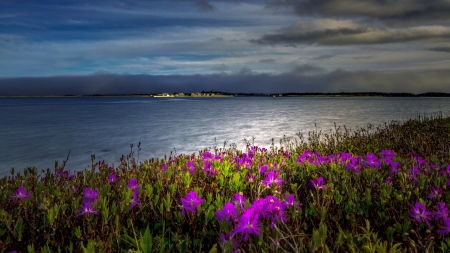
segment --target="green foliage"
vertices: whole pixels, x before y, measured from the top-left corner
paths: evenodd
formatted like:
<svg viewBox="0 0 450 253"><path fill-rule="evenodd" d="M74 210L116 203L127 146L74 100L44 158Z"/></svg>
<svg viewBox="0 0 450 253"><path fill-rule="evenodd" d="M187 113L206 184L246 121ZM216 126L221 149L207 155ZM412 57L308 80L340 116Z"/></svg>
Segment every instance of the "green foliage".
<svg viewBox="0 0 450 253"><path fill-rule="evenodd" d="M203 155L211 150L202 151L197 155L177 155L162 160L156 159L136 163L132 151L117 168L111 168L103 162L93 163L93 167L69 178L56 163L55 172L48 170L38 174L35 168L26 168L23 174L12 172L12 177L0 179L0 252L20 251L25 252L206 252L231 252L234 248L233 243L220 241L220 235L232 232L234 228L229 222L217 220L216 211L222 210L225 203L232 202L237 192L248 198L243 207L248 208L256 199L274 196L283 201L285 194L293 194L302 208L289 207L284 214L288 222L279 221L272 227L270 221L261 221L259 229L261 237L250 235L248 241L240 241L243 252L404 252L408 251L450 252L450 241L443 235L436 233L441 223L432 220L429 227L410 218L411 206L419 200L432 212L439 201L450 205L450 192L447 185L449 178L441 172L449 162L450 119L438 116L410 120L401 124L396 122L377 128L370 127L353 132L336 128L334 133L324 134L320 132L310 133L307 144L302 138L294 142L283 138L279 148L272 147L266 152L259 149L251 153L249 144L247 152L231 148L215 149L208 159ZM395 174L387 163L382 163L380 168L361 167L359 172L350 170L339 160L316 164L312 161L299 162L298 158L307 150L319 152L314 157L336 154L342 151L352 152L353 157L365 157L369 152L378 155L383 149L392 149L396 154L394 161L399 163ZM181 199L190 191L196 191L204 201L195 212L187 211L183 216ZM99 191L98 201L91 205L98 214L80 214L83 205L84 189L88 187ZM263 185L267 175L259 172L261 166L267 166L267 171L277 170L284 184ZM126 186L131 177L138 180L139 188L137 194L140 204L130 208L134 192ZM414 177L410 171L418 162L410 152L416 152L428 161ZM320 190L312 188L309 181L322 176L327 186ZM20 186L32 195L24 200L11 198ZM443 193L435 198L428 198L431 186L443 189ZM110 183L107 177L112 173L121 181ZM183 169L192 161L193 169ZM163 162L167 167L165 171L161 170ZM213 155L220 155L221 159L215 159ZM430 166L438 163L440 168ZM204 167L211 165L208 172Z"/></svg>

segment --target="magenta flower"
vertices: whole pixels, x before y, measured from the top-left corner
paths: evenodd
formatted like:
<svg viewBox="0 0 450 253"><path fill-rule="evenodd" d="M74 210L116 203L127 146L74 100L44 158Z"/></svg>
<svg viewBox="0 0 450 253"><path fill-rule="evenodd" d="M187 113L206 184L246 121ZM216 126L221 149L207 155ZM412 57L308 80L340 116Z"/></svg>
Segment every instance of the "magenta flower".
<svg viewBox="0 0 450 253"><path fill-rule="evenodd" d="M223 211L216 211L216 215L218 220L223 221L224 217L226 221L231 222L231 219L236 220L237 218L237 210L235 204L231 202L227 202L224 206Z"/></svg>
<svg viewBox="0 0 450 253"><path fill-rule="evenodd" d="M198 193L193 191L192 191L187 194L186 199L185 198L181 198L182 206L182 215L185 215L185 210L188 210L192 212L193 214L195 211L195 209L199 210L198 205L204 202L204 200L198 198Z"/></svg>
<svg viewBox="0 0 450 253"><path fill-rule="evenodd" d="M418 222L421 223L422 223L424 220L428 227L430 227L429 219L431 218L432 213L426 210L426 206L422 203L420 202L416 202L412 208L412 209L410 212L410 216Z"/></svg>
<svg viewBox="0 0 450 253"><path fill-rule="evenodd" d="M261 162L259 165L258 163L258 169L261 176L265 173L268 168L268 166L266 165L262 166Z"/></svg>
<svg viewBox="0 0 450 253"><path fill-rule="evenodd" d="M20 199L22 201L25 199L23 198L27 198L31 197L31 195L25 191L23 187L22 186L18 188L15 193L12 197L12 198L16 200Z"/></svg>
<svg viewBox="0 0 450 253"><path fill-rule="evenodd" d="M284 180L283 180L278 177L278 173L276 173L272 170L267 174L265 179L262 182L262 184L266 185L268 187L272 186L274 184L279 185L284 183Z"/></svg>
<svg viewBox="0 0 450 253"><path fill-rule="evenodd" d="M242 193L236 193L234 196L234 202L240 206L242 210L243 208L244 210L243 206L246 200L246 199L243 195Z"/></svg>
<svg viewBox="0 0 450 253"><path fill-rule="evenodd" d="M439 176L448 175L450 176L450 165L449 163L446 167L441 169L439 173Z"/></svg>
<svg viewBox="0 0 450 253"><path fill-rule="evenodd" d="M449 209L443 202L439 202L437 206L436 207L436 212L434 212L435 218L435 220L443 219L449 217L450 214Z"/></svg>
<svg viewBox="0 0 450 253"><path fill-rule="evenodd" d="M440 234L446 234L450 233L450 218L444 218L443 221L443 226L440 226L440 229L436 231Z"/></svg>
<svg viewBox="0 0 450 253"><path fill-rule="evenodd" d="M386 159L392 160L390 159L394 158L394 152L390 150L383 150L380 152L380 156Z"/></svg>
<svg viewBox="0 0 450 253"><path fill-rule="evenodd" d="M219 246L220 244L222 248L225 248L227 244L228 243L235 248L239 248L240 246L240 245L233 236L233 235L231 232L226 234L221 233L220 236ZM236 251L231 251L234 252Z"/></svg>
<svg viewBox="0 0 450 253"><path fill-rule="evenodd" d="M289 206L294 206L295 202L295 198L294 194L289 194L291 195L284 194L284 203Z"/></svg>
<svg viewBox="0 0 450 253"><path fill-rule="evenodd" d="M369 166L371 168L376 168L380 169L381 168L381 164L377 156L372 153L370 153L366 155L366 161L365 166Z"/></svg>
<svg viewBox="0 0 450 253"><path fill-rule="evenodd" d="M187 165L189 169L189 171L191 175L194 174L195 170L195 163L192 161L187 161Z"/></svg>
<svg viewBox="0 0 450 253"><path fill-rule="evenodd" d="M98 197L98 193L95 189L91 189L88 187L86 188L85 189L85 193L83 199L86 202L98 202L97 195Z"/></svg>
<svg viewBox="0 0 450 253"><path fill-rule="evenodd" d="M138 190L139 188L138 182L137 179L133 178L131 178L128 183L127 186L128 188L133 190L134 191Z"/></svg>
<svg viewBox="0 0 450 253"><path fill-rule="evenodd" d="M119 180L116 176L115 174L111 173L108 177L108 182L111 183L115 183L119 182Z"/></svg>
<svg viewBox="0 0 450 253"><path fill-rule="evenodd" d="M78 214L77 213L77 217L85 214L98 214L98 212L96 212L93 208L91 203L86 201L86 202L83 203L82 211Z"/></svg>
<svg viewBox="0 0 450 253"><path fill-rule="evenodd" d="M240 218L238 223L234 231L235 234L242 233L244 234L244 241L248 241L248 236L249 234L253 234L258 236L262 236L259 232L259 224L258 220L259 218L259 214L253 210L250 209L245 212Z"/></svg>
<svg viewBox="0 0 450 253"><path fill-rule="evenodd" d="M260 210L262 217L267 219L267 218L271 220L271 223L270 228L273 229L277 221L280 220L283 222L287 222L287 219L284 217L285 213L285 209L286 205L285 205L281 202L276 197L272 196L268 196L265 198L265 202L264 209Z"/></svg>
<svg viewBox="0 0 450 253"><path fill-rule="evenodd" d="M430 188L430 192L427 196L427 198L431 199L435 198L439 198L442 194L443 193L441 188L440 190L440 188L431 186Z"/></svg>
<svg viewBox="0 0 450 253"><path fill-rule="evenodd" d="M359 173L360 173L360 169L359 171L361 165L360 164L358 159L356 158L351 158L349 163L346 166L346 170L349 171L353 170L354 172Z"/></svg>
<svg viewBox="0 0 450 253"><path fill-rule="evenodd" d="M398 173L399 162L388 161L387 163L391 168L390 175L397 175Z"/></svg>
<svg viewBox="0 0 450 253"><path fill-rule="evenodd" d="M134 191L133 194L132 199L130 201L130 210L136 205L140 206L141 204L138 199L138 195L137 197L138 192L136 191Z"/></svg>
<svg viewBox="0 0 450 253"><path fill-rule="evenodd" d="M323 177L318 177L318 178L310 180L310 183L313 188L318 189L323 189L328 187L325 184Z"/></svg>

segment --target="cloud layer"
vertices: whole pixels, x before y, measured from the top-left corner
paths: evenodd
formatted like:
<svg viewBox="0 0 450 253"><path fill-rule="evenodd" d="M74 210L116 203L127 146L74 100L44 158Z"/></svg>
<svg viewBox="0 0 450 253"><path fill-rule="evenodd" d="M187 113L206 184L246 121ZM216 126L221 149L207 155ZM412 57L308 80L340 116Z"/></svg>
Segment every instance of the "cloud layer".
<svg viewBox="0 0 450 253"><path fill-rule="evenodd" d="M205 90L219 90L224 92L245 93L330 92L409 92L415 93L432 92L450 92L450 72L444 70L419 72L413 71L391 72L369 71L357 71L353 72L339 69L330 72L326 72L320 67L309 65L295 67L291 72L275 75L261 74L255 73L248 69L244 69L238 73L231 75L223 74L201 75L176 75L168 76L100 74L81 76L69 76L6 78L0 79L0 96L10 95L20 96L31 95L77 95L100 94L143 94L167 92L199 92Z"/></svg>
<svg viewBox="0 0 450 253"><path fill-rule="evenodd" d="M352 45L359 44L363 45L372 44L398 43L402 42L419 41L447 41L450 37L450 27L439 25L420 26L403 28L384 28L370 25L362 24L352 21L330 20L331 19L323 20L324 19L310 22L300 22L288 27L280 29L280 33L271 34L267 34L256 40L251 40L251 42L259 44L283 44L287 45L308 44L333 45Z"/></svg>
<svg viewBox="0 0 450 253"><path fill-rule="evenodd" d="M450 70L449 48L450 32L450 0L277 0L153 0L79 1L23 0L19 1L0 1L0 72L1 94L58 94L127 93L177 91L198 91L211 85L231 91L262 92L317 91L321 92L370 90L415 92L441 90L446 90L449 85L444 72ZM26 87L22 91L14 86Z"/></svg>
<svg viewBox="0 0 450 253"><path fill-rule="evenodd" d="M298 15L318 16L336 18L355 18L362 17L390 22L402 22L400 23L410 22L414 23L421 22L444 21L450 20L450 2L447 0L431 0L427 1L419 0L404 0L400 1L394 0L366 0L362 1L358 0L274 0L267 6L270 8L278 8L282 7L293 8Z"/></svg>

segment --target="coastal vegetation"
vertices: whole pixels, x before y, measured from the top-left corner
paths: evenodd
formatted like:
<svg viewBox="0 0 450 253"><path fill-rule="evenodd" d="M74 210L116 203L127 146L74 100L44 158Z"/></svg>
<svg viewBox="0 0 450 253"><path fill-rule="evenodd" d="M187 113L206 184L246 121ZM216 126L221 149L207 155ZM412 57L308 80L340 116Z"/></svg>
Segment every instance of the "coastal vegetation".
<svg viewBox="0 0 450 253"><path fill-rule="evenodd" d="M91 167L83 171L70 171L65 162L55 164L54 169L39 171L35 168L27 168L22 172L11 171L11 175L0 179L0 252L450 252L450 117L433 115L417 117L404 122L393 121L379 126L370 125L353 131L337 126L331 132L315 131L295 139L284 138L270 147L256 147L248 140L246 150L238 150L234 145L206 149L195 154L170 155L161 159L139 160L140 145L131 145L130 153L122 157L120 166L112 167L103 161L97 161L93 154Z"/></svg>
<svg viewBox="0 0 450 253"><path fill-rule="evenodd" d="M210 91L203 91L199 92L178 93L180 92L169 93L131 94L86 94L84 95L76 94L37 96L21 96L7 95L0 96L0 98L22 98L31 97L35 98L42 97L63 97L68 98L73 97L77 98L82 97L141 97L180 98L202 98L206 97L210 98L217 97L450 97L450 93L436 92L429 92L416 94L412 93L397 93L375 92L344 92L332 93L310 92L304 92L300 93L296 92L280 93L252 93L232 92Z"/></svg>

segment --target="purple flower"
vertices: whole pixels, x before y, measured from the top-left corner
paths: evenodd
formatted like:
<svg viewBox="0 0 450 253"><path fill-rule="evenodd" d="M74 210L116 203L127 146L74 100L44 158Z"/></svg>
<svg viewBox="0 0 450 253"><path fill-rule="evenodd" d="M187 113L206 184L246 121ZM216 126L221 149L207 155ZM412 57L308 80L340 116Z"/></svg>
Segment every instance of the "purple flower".
<svg viewBox="0 0 450 253"><path fill-rule="evenodd" d="M423 203L419 202L416 202L412 208L412 209L410 212L410 216L418 222L421 223L422 223L424 220L428 227L430 227L430 226L429 220L432 213L427 211L426 208L426 207Z"/></svg>
<svg viewBox="0 0 450 253"><path fill-rule="evenodd" d="M351 158L349 163L346 166L346 170L350 171L351 170L355 171L356 173L360 173L359 168L360 168L360 164L358 159L356 158Z"/></svg>
<svg viewBox="0 0 450 253"><path fill-rule="evenodd" d="M285 207L287 206L282 204L276 197L272 196L267 196L265 200L265 204L264 209L260 210L261 214L262 214L263 218L268 218L272 221L271 222L270 228L273 229L277 221L280 220L285 223L288 220L284 217L285 211Z"/></svg>
<svg viewBox="0 0 450 253"><path fill-rule="evenodd" d="M259 165L258 163L258 169L261 176L265 173L268 167L267 165L262 166L261 162Z"/></svg>
<svg viewBox="0 0 450 253"><path fill-rule="evenodd" d="M392 184L392 178L390 177L388 177L385 182L388 184Z"/></svg>
<svg viewBox="0 0 450 253"><path fill-rule="evenodd" d="M224 233L220 234L220 239L219 246L220 244L222 248L226 248L227 243L229 243L235 248L239 248L240 246L240 245L235 239L233 236L233 234L232 233L222 234ZM231 251L234 252L236 251Z"/></svg>
<svg viewBox="0 0 450 253"><path fill-rule="evenodd" d="M440 226L440 229L436 231L440 234L445 234L450 233L450 218L444 218L443 221L443 226Z"/></svg>
<svg viewBox="0 0 450 253"><path fill-rule="evenodd" d="M192 191L187 194L186 199L185 198L181 198L182 206L182 215L185 215L185 210L188 210L194 213L196 208L199 210L198 205L202 203L204 200L198 198L198 193L193 191Z"/></svg>
<svg viewBox="0 0 450 253"><path fill-rule="evenodd" d="M294 204L296 209L301 209L301 205L303 204L299 203L296 202L294 194L289 194L291 195L284 194L284 205L289 206L294 206Z"/></svg>
<svg viewBox="0 0 450 253"><path fill-rule="evenodd" d="M435 198L439 198L442 194L443 193L441 188L440 190L440 188L431 186L430 188L430 192L427 196L427 198L431 199Z"/></svg>
<svg viewBox="0 0 450 253"><path fill-rule="evenodd" d="M253 234L258 236L262 236L259 232L259 224L258 220L259 218L259 214L253 210L249 209L241 216L237 225L234 231L235 234L242 233L244 234L244 241L248 241L248 236L249 234Z"/></svg>
<svg viewBox="0 0 450 253"><path fill-rule="evenodd" d="M294 206L295 202L295 198L294 194L289 194L291 195L284 194L284 203L289 206Z"/></svg>
<svg viewBox="0 0 450 253"><path fill-rule="evenodd" d="M318 178L310 180L310 183L312 187L316 189L320 189L327 188L327 186L323 184L325 183L323 177L318 177Z"/></svg>
<svg viewBox="0 0 450 253"><path fill-rule="evenodd" d="M390 175L396 175L398 174L398 170L399 162L388 161L390 162L386 163L391 167Z"/></svg>
<svg viewBox="0 0 450 253"><path fill-rule="evenodd" d="M278 173L276 173L272 170L267 174L266 179L265 179L261 182L268 187L272 186L274 184L279 185L284 183L284 180L283 180L278 177Z"/></svg>
<svg viewBox="0 0 450 253"><path fill-rule="evenodd" d="M234 220L238 219L237 218L237 210L235 204L231 202L227 202L224 206L223 211L216 211L216 215L218 220L223 221L224 217L226 221L231 222L231 218Z"/></svg>
<svg viewBox="0 0 450 253"><path fill-rule="evenodd" d="M441 169L439 173L439 177L440 176L446 175L445 174L450 176L450 164L448 164L445 168Z"/></svg>
<svg viewBox="0 0 450 253"><path fill-rule="evenodd" d="M163 166L161 167L162 171L166 171L167 169L167 165L165 163L161 165Z"/></svg>
<svg viewBox="0 0 450 253"><path fill-rule="evenodd" d="M195 163L192 161L187 161L187 165L189 169L189 171L191 175L194 174L195 170Z"/></svg>
<svg viewBox="0 0 450 253"><path fill-rule="evenodd" d="M346 162L351 160L352 156L352 154L344 152L340 152L339 151L338 156L340 159L340 164L342 165L346 163Z"/></svg>
<svg viewBox="0 0 450 253"><path fill-rule="evenodd" d="M139 187L137 179L133 178L131 178L128 183L127 186L128 188L133 190L134 191L139 189Z"/></svg>
<svg viewBox="0 0 450 253"><path fill-rule="evenodd" d="M86 202L83 203L82 211L77 215L77 217L85 214L98 214L98 212L96 212L93 208L91 203L86 201Z"/></svg>
<svg viewBox="0 0 450 253"><path fill-rule="evenodd" d="M83 198L85 202L96 202L98 201L97 196L98 196L98 192L94 189L90 189L88 186L86 189L85 187L85 193Z"/></svg>
<svg viewBox="0 0 450 253"><path fill-rule="evenodd" d="M246 200L246 199L243 195L243 193L239 192L234 195L234 202L240 206L241 208L242 210L243 208L243 206Z"/></svg>
<svg viewBox="0 0 450 253"><path fill-rule="evenodd" d="M437 206L436 207L436 212L434 212L435 218L435 220L443 219L449 217L450 214L449 209L443 202L439 202Z"/></svg>
<svg viewBox="0 0 450 253"><path fill-rule="evenodd" d="M386 159L392 160L390 159L394 158L394 152L390 150L383 150L380 152L380 156Z"/></svg>
<svg viewBox="0 0 450 253"><path fill-rule="evenodd" d="M138 199L138 195L137 197L138 192L136 191L134 191L133 194L132 199L130 201L130 211L135 205L139 205L140 206L141 204Z"/></svg>
<svg viewBox="0 0 450 253"><path fill-rule="evenodd" d="M415 166L411 168L410 169L408 177L410 179L415 180L420 171L419 172L419 167Z"/></svg>
<svg viewBox="0 0 450 253"><path fill-rule="evenodd" d="M369 166L371 168L376 168L380 169L381 168L381 164L378 159L378 157L372 153L370 153L366 155L366 161L365 166Z"/></svg>
<svg viewBox="0 0 450 253"><path fill-rule="evenodd" d="M116 175L112 173L108 176L108 182L111 183L116 183L120 180L118 179L117 179Z"/></svg>
<svg viewBox="0 0 450 253"><path fill-rule="evenodd" d="M18 188L15 193L12 197L12 198L18 200L19 198L22 202L24 199L24 198L28 198L32 196L29 193L25 192L24 188L22 186Z"/></svg>

